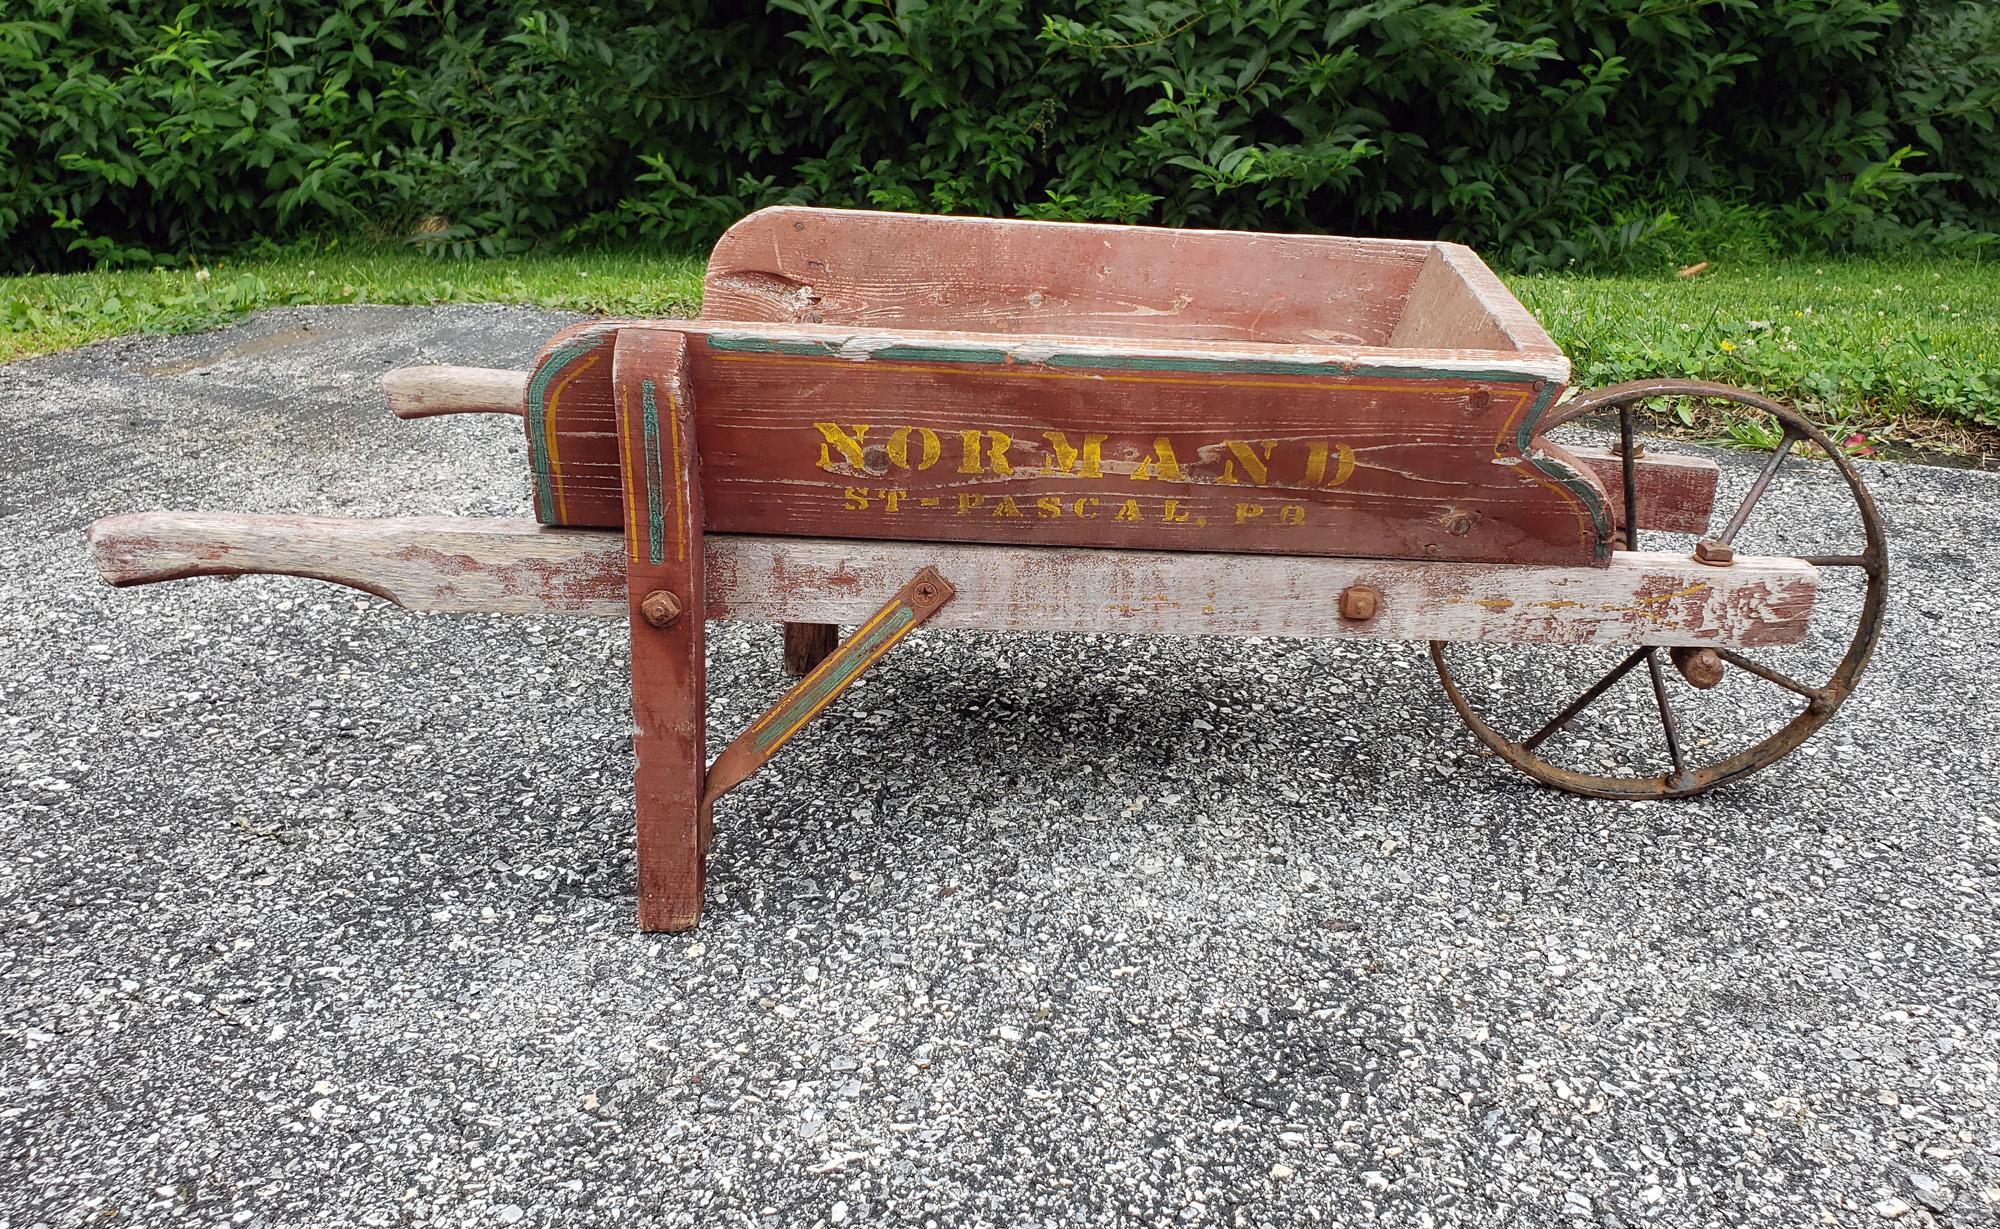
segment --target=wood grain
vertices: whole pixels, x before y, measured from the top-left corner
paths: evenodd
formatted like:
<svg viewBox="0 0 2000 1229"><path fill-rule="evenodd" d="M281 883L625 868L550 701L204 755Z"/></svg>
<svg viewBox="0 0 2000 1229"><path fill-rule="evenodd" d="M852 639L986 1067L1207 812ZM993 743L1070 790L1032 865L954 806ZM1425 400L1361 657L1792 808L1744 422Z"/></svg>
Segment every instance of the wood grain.
<svg viewBox="0 0 2000 1229"><path fill-rule="evenodd" d="M730 227L712 251L704 287L702 318L965 332L1002 336L1048 335L1370 346L1389 345L1411 287L1436 245L1426 242L937 216L783 206L760 210Z"/></svg>
<svg viewBox="0 0 2000 1229"><path fill-rule="evenodd" d="M414 419L453 413L489 413L524 414L529 377L528 372L447 365L429 365L393 370L383 377L383 387L389 409L397 418Z"/></svg>
<svg viewBox="0 0 2000 1229"><path fill-rule="evenodd" d="M1709 568L1679 554L1620 552L1602 569L798 539L708 536L705 543L708 610L712 619L858 624L881 597L922 566L934 565L953 579L959 595L932 626L1008 630L1714 645L1740 647L1798 642L1805 635L1817 582L1817 570L1793 558L1740 558L1731 568ZM122 586L209 574L286 573L346 584L416 610L624 617L629 610L623 538L605 531L549 529L530 521L415 518L368 520L155 512L103 519L89 530L94 560L108 582ZM1379 617L1360 625L1339 618L1339 593L1354 583L1373 585L1384 594Z"/></svg>
<svg viewBox="0 0 2000 1229"><path fill-rule="evenodd" d="M714 531L842 535L1557 563L1603 562L1614 516L1594 478L1534 439L1535 403L1561 393L1568 361L1471 251L1452 244L959 218L784 207L758 212L731 229L712 254L701 321L652 323L700 337L692 354ZM883 432L1001 435L1031 450L1051 431L1074 440L1109 422L1132 427L1104 444L1134 469L1164 429L1204 432L1210 473L1190 472L1187 486L1116 492L1084 483L965 482L921 468L902 484L862 463L844 484L799 469L783 432L807 431L842 413ZM529 443L536 455L539 515L548 524L613 525L619 517L606 377L568 344L551 347L530 397ZM1344 491L1302 490L1296 478L1233 500L1209 489L1228 471L1230 440L1252 449L1346 449L1357 467ZM1125 519L1080 526L1073 513L1115 493ZM745 364L810 359L796 345L819 344L823 368L750 371ZM851 488L885 492L868 498L909 507L903 516L849 505ZM1466 402L1500 405L1482 439ZM1002 524L1024 502L1050 501L1024 525ZM954 507L950 516L924 512L930 498Z"/></svg>
<svg viewBox="0 0 2000 1229"><path fill-rule="evenodd" d="M858 334L837 328L701 322L623 325L617 335L670 329L688 334L711 531L1597 565L1608 557L1611 516L1601 484L1562 450L1534 440L1563 365L1540 360L1501 364L1469 354L1406 355L1202 342L1175 345L1050 338L1005 341L964 333ZM563 452L536 472L555 492L537 501L552 524L616 524L621 516L607 392L586 367L535 384L564 390L556 428ZM580 351L563 349L558 360L578 364Z"/></svg>
<svg viewBox="0 0 2000 1229"><path fill-rule="evenodd" d="M802 677L808 674L838 648L840 641L840 629L838 625L817 623L785 623L783 631L783 660L786 673L794 677Z"/></svg>
<svg viewBox="0 0 2000 1229"><path fill-rule="evenodd" d="M1648 450L1637 459L1634 469L1639 529L1703 535L1708 528L1720 470L1708 459ZM1622 491L1622 457L1602 449L1569 448L1568 455L1589 470L1607 491ZM1623 528L1624 510L1622 497L1609 500L1614 527Z"/></svg>
<svg viewBox="0 0 2000 1229"><path fill-rule="evenodd" d="M705 648L706 590L699 454L694 445L693 389L687 377L687 344L678 333L655 331L624 338L612 359L618 430L624 455L626 611L631 640L631 698L635 724L635 816L641 929L678 932L695 926L704 902L708 825L703 799L706 762ZM678 617L664 623L647 613L648 604L664 598L677 605Z"/></svg>

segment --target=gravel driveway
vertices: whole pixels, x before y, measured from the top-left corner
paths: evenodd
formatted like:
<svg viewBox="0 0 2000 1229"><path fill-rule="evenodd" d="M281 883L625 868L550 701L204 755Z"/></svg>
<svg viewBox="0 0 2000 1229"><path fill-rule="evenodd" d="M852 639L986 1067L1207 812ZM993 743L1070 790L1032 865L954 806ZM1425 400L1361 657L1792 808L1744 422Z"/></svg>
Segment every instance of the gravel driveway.
<svg viewBox="0 0 2000 1229"><path fill-rule="evenodd" d="M1476 757L1416 646L920 633L722 809L706 921L689 937L635 933L623 628L595 622L411 615L354 592L278 577L109 591L88 571L80 530L94 516L153 507L385 514L521 514L527 497L516 425L483 417L395 423L373 389L384 369L422 360L519 365L563 316L473 307L289 309L197 337L128 339L0 369L0 1229L42 1225L1759 1225L1993 1224L2000 1213L2000 476L1921 467L1866 467L1896 537L1896 592L1882 650L1839 723L1773 771L1692 802L1627 806L1553 794ZM711 724L726 740L782 687L775 628L713 628Z"/></svg>

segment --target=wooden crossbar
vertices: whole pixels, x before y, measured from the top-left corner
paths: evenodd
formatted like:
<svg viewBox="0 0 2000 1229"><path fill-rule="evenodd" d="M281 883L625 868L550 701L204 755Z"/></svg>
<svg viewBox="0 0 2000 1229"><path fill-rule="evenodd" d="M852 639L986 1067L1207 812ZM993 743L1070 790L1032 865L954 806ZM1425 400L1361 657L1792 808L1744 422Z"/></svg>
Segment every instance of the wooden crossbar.
<svg viewBox="0 0 2000 1229"><path fill-rule="evenodd" d="M856 624L920 567L934 566L952 578L959 594L932 626L1007 630L1752 647L1799 642L1807 631L1817 584L1817 569L1798 559L1743 557L1720 569L1663 552L1617 552L1607 568L1586 568L710 535L705 541L708 615L715 620ZM626 543L616 532L545 528L525 519L397 518L374 520L152 511L100 520L89 532L97 566L111 584L132 585L197 575L278 573L306 576L362 589L417 611L627 616ZM1366 621L1342 617L1340 597L1353 585L1379 592L1378 612Z"/></svg>

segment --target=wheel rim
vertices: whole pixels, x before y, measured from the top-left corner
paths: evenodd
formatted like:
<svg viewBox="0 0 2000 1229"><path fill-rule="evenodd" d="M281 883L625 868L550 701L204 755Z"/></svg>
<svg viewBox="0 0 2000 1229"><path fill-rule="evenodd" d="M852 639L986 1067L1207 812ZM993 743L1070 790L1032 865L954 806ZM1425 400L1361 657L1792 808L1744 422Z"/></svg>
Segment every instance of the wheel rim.
<svg viewBox="0 0 2000 1229"><path fill-rule="evenodd" d="M1787 407L1742 390L1698 381L1652 380L1619 385L1580 395L1551 415L1545 431L1595 415L1615 414L1622 453L1622 489L1610 493L1626 507L1627 549L1636 549L1641 532L1636 527L1636 410L1647 402L1664 398L1691 398L1743 407L1766 414L1780 425L1779 441L1716 538L1728 546L1750 520L1799 444L1811 442L1832 463L1851 498L1865 540L1859 552L1801 556L1822 569L1853 569L1866 583L1851 638L1824 685L1815 686L1737 650L1713 650L1725 668L1795 695L1805 708L1766 736L1713 762L1699 763L1683 743L1671 694L1668 649L1639 646L1546 722L1517 741L1506 736L1482 713L1447 659L1447 642L1431 642L1430 652L1448 700L1483 745L1518 770L1549 785L1588 796L1619 799L1683 798L1749 776L1790 753L1826 724L1854 690L1878 640L1886 604L1888 565L1886 542L1878 510L1849 459L1815 426ZM1560 736L1600 698L1635 673L1651 687L1667 765L1658 775L1610 775L1575 769L1549 760L1539 750Z"/></svg>

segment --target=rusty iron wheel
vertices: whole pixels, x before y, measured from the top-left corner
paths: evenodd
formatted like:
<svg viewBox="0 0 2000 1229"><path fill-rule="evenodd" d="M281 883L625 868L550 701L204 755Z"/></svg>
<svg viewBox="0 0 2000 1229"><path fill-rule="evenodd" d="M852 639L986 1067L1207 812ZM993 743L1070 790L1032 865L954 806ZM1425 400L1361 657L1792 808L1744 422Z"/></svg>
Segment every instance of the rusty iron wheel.
<svg viewBox="0 0 2000 1229"><path fill-rule="evenodd" d="M1798 443L1812 443L1830 460L1850 495L1865 540L1857 552L1800 556L1817 567L1858 573L1865 582L1852 635L1826 682L1815 686L1735 650L1713 650L1725 668L1792 694L1788 704L1803 707L1766 736L1711 763L1697 763L1679 729L1667 681L1676 672L1667 649L1640 645L1539 728L1517 740L1502 734L1473 701L1446 659L1446 642L1431 642L1430 650L1447 698L1485 748L1532 778L1567 791L1600 798L1644 800L1691 796L1750 775L1781 759L1825 725L1855 688L1879 637L1887 598L1888 557L1881 517L1850 460L1815 426L1788 407L1742 390L1705 382L1666 379L1630 382L1578 395L1550 416L1548 429L1587 418L1596 423L1614 414L1622 455L1623 497L1628 527L1637 519L1634 457L1641 454L1634 412L1653 400L1686 399L1737 406L1770 416L1780 428L1780 437L1721 530L1698 543L1701 558L1729 559L1734 540ZM1557 764L1539 752L1625 677L1638 672L1648 680L1667 764L1659 774L1607 775ZM1625 549L1637 549L1637 529Z"/></svg>

